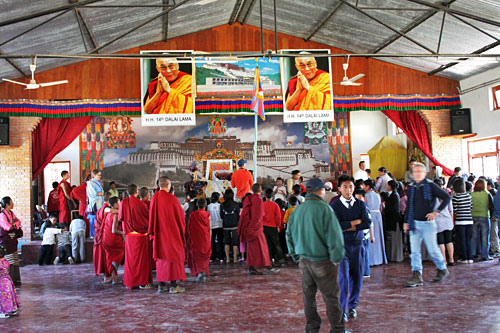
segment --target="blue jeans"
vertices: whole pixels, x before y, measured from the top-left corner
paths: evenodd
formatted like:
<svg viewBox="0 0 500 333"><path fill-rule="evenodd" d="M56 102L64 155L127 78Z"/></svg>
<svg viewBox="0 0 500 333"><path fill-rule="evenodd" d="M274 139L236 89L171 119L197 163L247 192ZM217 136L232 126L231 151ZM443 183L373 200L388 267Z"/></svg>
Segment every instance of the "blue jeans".
<svg viewBox="0 0 500 333"><path fill-rule="evenodd" d="M369 252L369 247L370 239L363 239L363 247L365 251L364 258L363 271L363 275L366 276L370 276L370 271Z"/></svg>
<svg viewBox="0 0 500 333"><path fill-rule="evenodd" d="M435 220L429 221L423 221L415 220L416 229L411 231L410 232L410 239L411 255L410 253L412 271L418 271L422 274L421 242L424 242L429 255L439 271L446 269L446 264L437 243L437 232Z"/></svg>
<svg viewBox="0 0 500 333"><path fill-rule="evenodd" d="M473 255L478 255L480 251L481 258L485 259L489 257L490 229L490 219L486 217L477 217L473 216L473 222L471 246Z"/></svg>
<svg viewBox="0 0 500 333"><path fill-rule="evenodd" d="M95 237L95 229L94 224L95 226L96 215L90 215L89 213L88 217L89 221L89 236L91 237Z"/></svg>

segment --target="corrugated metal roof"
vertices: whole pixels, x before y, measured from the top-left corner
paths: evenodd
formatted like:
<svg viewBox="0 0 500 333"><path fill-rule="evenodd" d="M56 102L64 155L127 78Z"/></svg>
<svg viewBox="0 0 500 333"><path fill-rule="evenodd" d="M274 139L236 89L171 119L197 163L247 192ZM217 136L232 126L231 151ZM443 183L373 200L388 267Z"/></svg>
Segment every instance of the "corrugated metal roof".
<svg viewBox="0 0 500 333"><path fill-rule="evenodd" d="M380 53L430 53L416 43L436 52L444 11L427 6L421 1L373 0L276 0L277 10L277 26L279 32L307 39L338 5L340 1L344 1L335 12L310 39L355 53L368 53L378 49L387 42L392 41ZM49 0L41 1L19 0L0 0L0 52L7 54L28 54L45 53L68 54L84 53L93 48L90 38L86 32L82 38L75 9L70 9L66 12L57 12L7 25L1 25L6 21L73 3L73 0ZM247 16L246 24L260 26L259 0L191 0L168 13L168 37L171 38L222 25L228 22L236 4L241 4L241 11L237 17L241 21ZM142 1L134 0L103 0L79 9L98 46L102 45L142 22L160 13L165 7L105 8L89 6L110 5L163 5L167 0ZM500 39L500 27L457 15L458 19L446 13L440 48L441 53L468 53L473 52ZM100 52L111 53L163 40L162 18L158 18L104 48ZM500 24L500 0L456 0L449 6L452 10L468 13ZM499 65L477 60L468 60L442 71L437 74L459 80ZM437 69L444 64L432 58L383 58L382 60L427 72ZM263 24L265 29L274 30L273 0L263 0ZM78 61L72 59L39 59L37 72ZM12 78L19 77L19 72L4 60L0 60L0 77ZM375 21L381 21L398 31L405 31L425 14L428 18L406 34L413 42L404 37L395 38L399 34ZM55 19L16 39L2 45L8 39L58 15ZM15 59L14 63L29 73L28 65L32 61ZM460 19L471 24L493 36L493 38L464 23ZM499 45L484 53L500 53ZM440 0L425 0L432 5L441 4ZM374 10L373 8L388 8L401 10ZM250 7L250 14L245 13Z"/></svg>

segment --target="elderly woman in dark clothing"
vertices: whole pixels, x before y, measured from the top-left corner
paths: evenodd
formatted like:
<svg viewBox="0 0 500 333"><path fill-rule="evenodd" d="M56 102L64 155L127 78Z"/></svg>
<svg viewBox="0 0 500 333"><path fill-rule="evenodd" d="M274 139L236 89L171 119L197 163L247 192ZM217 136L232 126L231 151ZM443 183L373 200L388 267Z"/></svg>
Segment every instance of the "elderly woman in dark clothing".
<svg viewBox="0 0 500 333"><path fill-rule="evenodd" d="M393 180L390 180L387 185L388 193L385 200L384 219L384 225L387 257L389 261L401 262L404 258L403 251L402 226L402 220L400 210L400 198L397 190L398 186L397 182Z"/></svg>

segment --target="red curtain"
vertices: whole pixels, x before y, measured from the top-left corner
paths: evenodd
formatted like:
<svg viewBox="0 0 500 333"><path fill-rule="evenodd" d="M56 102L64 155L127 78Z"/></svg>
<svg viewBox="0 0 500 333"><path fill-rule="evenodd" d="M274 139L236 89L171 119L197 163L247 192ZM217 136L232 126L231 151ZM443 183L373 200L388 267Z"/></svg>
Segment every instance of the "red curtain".
<svg viewBox="0 0 500 333"><path fill-rule="evenodd" d="M417 111L412 110L410 111L401 111L386 110L381 111L398 126L419 149L436 165L441 167L445 175L451 176L453 172L438 161L432 154L428 134L427 125Z"/></svg>
<svg viewBox="0 0 500 333"><path fill-rule="evenodd" d="M37 177L54 157L68 146L82 132L85 127L91 120L93 116L89 116L85 117L63 118L42 118L36 129L32 132L32 168L33 180Z"/></svg>

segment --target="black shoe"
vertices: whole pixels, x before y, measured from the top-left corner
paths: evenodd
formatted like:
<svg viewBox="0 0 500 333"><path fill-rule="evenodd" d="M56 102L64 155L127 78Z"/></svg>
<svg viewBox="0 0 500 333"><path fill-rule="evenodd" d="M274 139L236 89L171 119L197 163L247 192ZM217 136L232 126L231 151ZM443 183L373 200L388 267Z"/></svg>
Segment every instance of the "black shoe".
<svg viewBox="0 0 500 333"><path fill-rule="evenodd" d="M249 273L248 273L250 276L255 275L263 275L264 273L255 269L249 269Z"/></svg>
<svg viewBox="0 0 500 333"><path fill-rule="evenodd" d="M492 257L488 257L486 258L482 258L482 261L489 261L494 259Z"/></svg>
<svg viewBox="0 0 500 333"><path fill-rule="evenodd" d="M443 270L437 270L437 274L436 275L432 281L432 282L436 283L441 282L446 279L447 276L448 278L449 272L446 268Z"/></svg>
<svg viewBox="0 0 500 333"><path fill-rule="evenodd" d="M349 321L348 318L348 314L346 313L343 314L343 319L344 323L347 323Z"/></svg>
<svg viewBox="0 0 500 333"><path fill-rule="evenodd" d="M353 318L353 319L357 317L357 311L354 309L350 309L348 312L348 316L349 318Z"/></svg>
<svg viewBox="0 0 500 333"><path fill-rule="evenodd" d="M447 264L449 265L447 266L455 266L455 262L451 262Z"/></svg>
<svg viewBox="0 0 500 333"><path fill-rule="evenodd" d="M423 284L423 279L421 273L418 271L413 271L413 274L412 279L406 282L406 286L409 287L413 287L422 286Z"/></svg>

